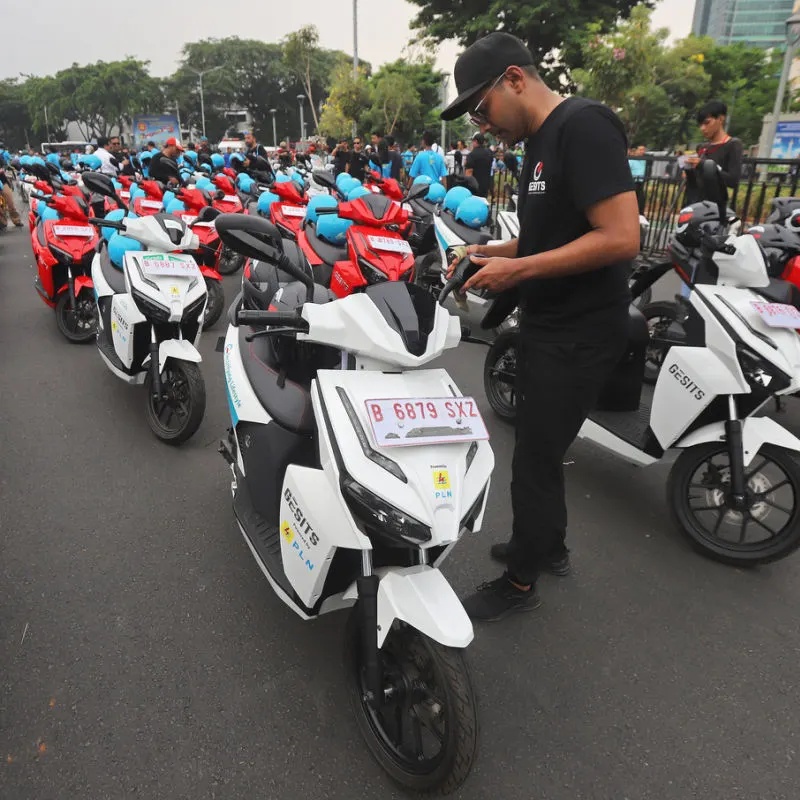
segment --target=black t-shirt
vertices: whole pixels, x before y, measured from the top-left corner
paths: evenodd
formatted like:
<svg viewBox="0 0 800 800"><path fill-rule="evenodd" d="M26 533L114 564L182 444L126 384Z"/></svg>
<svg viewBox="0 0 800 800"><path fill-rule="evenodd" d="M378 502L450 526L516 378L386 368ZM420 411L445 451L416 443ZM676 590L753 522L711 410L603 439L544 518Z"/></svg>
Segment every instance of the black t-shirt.
<svg viewBox="0 0 800 800"><path fill-rule="evenodd" d="M253 147L246 150L245 155L245 159L253 159L259 157L268 160L268 154L264 146L257 143Z"/></svg>
<svg viewBox="0 0 800 800"><path fill-rule="evenodd" d="M397 180L399 180L403 163L402 158L400 153L394 150L389 150L389 157L391 165L390 178Z"/></svg>
<svg viewBox="0 0 800 800"><path fill-rule="evenodd" d="M518 211L520 226L518 256L522 257L560 248L592 230L585 211L600 201L634 189L627 158L627 142L623 127L616 115L604 105L584 98L571 98L564 101L551 112L540 129L526 142L526 156L521 175ZM579 341L596 338L599 332L626 324L629 295L627 280L630 263L613 264L584 273L554 278L528 280L520 286L520 303L523 325L536 331L537 338L562 341Z"/></svg>
<svg viewBox="0 0 800 800"><path fill-rule="evenodd" d="M352 151L350 154L350 158L349 162L350 166L349 174L353 177L363 181L364 173L365 168L368 162L368 156L363 151L359 152Z"/></svg>
<svg viewBox="0 0 800 800"><path fill-rule="evenodd" d="M737 138L731 138L719 144L707 144L698 148L698 155L701 159L701 164L696 168L687 170L686 206L705 199L699 187L696 170L700 168L703 160L710 160L716 163L720 168L725 185L732 189L736 187L741 177L743 153L743 142Z"/></svg>
<svg viewBox="0 0 800 800"><path fill-rule="evenodd" d="M346 171L347 166L350 160L351 154L349 150L345 151L338 150L334 156L334 171L336 175L338 175Z"/></svg>
<svg viewBox="0 0 800 800"><path fill-rule="evenodd" d="M465 169L472 169L479 188L477 194L483 197L487 197L491 184L491 171L494 158L490 150L484 147L477 147L470 152L466 160Z"/></svg>

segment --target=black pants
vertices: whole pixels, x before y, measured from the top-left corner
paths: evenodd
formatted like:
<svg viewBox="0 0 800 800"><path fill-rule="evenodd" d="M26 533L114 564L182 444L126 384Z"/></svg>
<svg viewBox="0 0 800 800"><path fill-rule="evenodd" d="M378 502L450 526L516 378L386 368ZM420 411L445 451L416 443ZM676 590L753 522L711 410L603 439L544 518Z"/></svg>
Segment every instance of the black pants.
<svg viewBox="0 0 800 800"><path fill-rule="evenodd" d="M511 486L513 525L508 564L510 574L522 583L535 582L543 561L562 556L566 551L565 542L567 519L563 467L563 459L589 413L595 406L599 393L625 351L628 334L621 323L613 331L603 331L596 341L576 343L539 342L533 332L520 329L517 357L517 422Z"/></svg>

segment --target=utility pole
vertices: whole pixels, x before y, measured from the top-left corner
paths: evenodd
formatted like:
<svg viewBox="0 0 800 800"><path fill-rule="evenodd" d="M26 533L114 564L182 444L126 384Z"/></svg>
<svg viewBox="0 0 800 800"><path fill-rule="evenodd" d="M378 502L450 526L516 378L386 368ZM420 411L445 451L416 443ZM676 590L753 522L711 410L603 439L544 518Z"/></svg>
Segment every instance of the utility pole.
<svg viewBox="0 0 800 800"><path fill-rule="evenodd" d="M176 99L175 103L176 109L176 114L178 126L178 141L182 140L182 128L180 116L179 104Z"/></svg>
<svg viewBox="0 0 800 800"><path fill-rule="evenodd" d="M46 105L44 105L44 115L46 130L47 141L50 142L51 140L49 125L48 114Z"/></svg>
<svg viewBox="0 0 800 800"><path fill-rule="evenodd" d="M299 140L303 141L305 137L304 105L305 94L298 94L297 97L299 105L300 121L300 135Z"/></svg>
<svg viewBox="0 0 800 800"><path fill-rule="evenodd" d="M199 76L199 85L201 109L202 135L206 137L206 127L204 105L204 100L203 77L205 74L224 68L221 66L217 66L209 69L200 71L190 67L187 67L187 69Z"/></svg>
<svg viewBox="0 0 800 800"><path fill-rule="evenodd" d="M273 146L277 148L278 144L276 132L276 117L275 117L277 109L272 108L268 110L271 113L272 117L273 142Z"/></svg>
<svg viewBox="0 0 800 800"><path fill-rule="evenodd" d="M353 80L356 84L358 77L358 63L357 26L357 4L358 0L353 0ZM352 127L352 135L354 138L357 134L357 125L356 120L353 120Z"/></svg>

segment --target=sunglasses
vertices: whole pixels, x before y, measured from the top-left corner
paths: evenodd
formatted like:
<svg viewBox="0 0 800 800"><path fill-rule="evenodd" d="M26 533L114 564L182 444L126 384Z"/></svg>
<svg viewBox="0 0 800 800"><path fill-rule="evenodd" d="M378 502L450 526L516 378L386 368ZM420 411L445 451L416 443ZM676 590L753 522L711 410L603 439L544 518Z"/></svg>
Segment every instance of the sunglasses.
<svg viewBox="0 0 800 800"><path fill-rule="evenodd" d="M353 144L356 145L360 145L361 143L361 141L359 140L354 140Z"/></svg>
<svg viewBox="0 0 800 800"><path fill-rule="evenodd" d="M470 112L468 112L468 118L471 124L478 126L486 124L489 124L490 121L484 112L481 112L480 109L483 105L488 97L494 89L505 77L505 71L495 79L489 88L483 95L477 106Z"/></svg>

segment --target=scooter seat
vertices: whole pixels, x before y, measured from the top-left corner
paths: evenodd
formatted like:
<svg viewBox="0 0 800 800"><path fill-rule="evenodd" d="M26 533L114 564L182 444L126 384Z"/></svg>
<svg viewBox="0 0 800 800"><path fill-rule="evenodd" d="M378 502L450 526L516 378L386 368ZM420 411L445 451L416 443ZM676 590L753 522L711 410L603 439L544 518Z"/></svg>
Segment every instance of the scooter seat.
<svg viewBox="0 0 800 800"><path fill-rule="evenodd" d="M468 245L482 245L487 243L493 239L492 235L486 231L473 229L456 221L452 215L446 212L442 212L440 218L447 226L452 231L461 238L464 243Z"/></svg>
<svg viewBox="0 0 800 800"><path fill-rule="evenodd" d="M792 305L800 308L800 290L793 284L787 281L776 279L770 279L769 286L756 288L753 290L770 302Z"/></svg>
<svg viewBox="0 0 800 800"><path fill-rule="evenodd" d="M313 225L306 225L305 232L309 244L314 251L324 262L332 267L338 261L343 261L348 260L347 247L341 247L334 245L328 243L317 236Z"/></svg>
<svg viewBox="0 0 800 800"><path fill-rule="evenodd" d="M102 246L100 253L100 263L103 276L115 294L122 294L126 292L124 272L118 268L112 263L108 253L108 247Z"/></svg>
<svg viewBox="0 0 800 800"><path fill-rule="evenodd" d="M239 348L246 375L255 394L264 408L281 427L300 434L312 434L314 427L314 417L309 388L282 376L272 337L262 336L247 342L245 336L253 330L243 325L238 327Z"/></svg>

